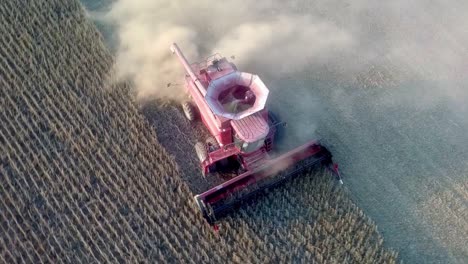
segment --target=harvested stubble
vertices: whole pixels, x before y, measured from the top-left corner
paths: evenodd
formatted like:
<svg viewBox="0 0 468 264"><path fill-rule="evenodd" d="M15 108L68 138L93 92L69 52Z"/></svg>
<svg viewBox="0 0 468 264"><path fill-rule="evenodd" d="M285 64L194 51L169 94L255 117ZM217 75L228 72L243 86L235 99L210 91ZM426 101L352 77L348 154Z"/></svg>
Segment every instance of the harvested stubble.
<svg viewBox="0 0 468 264"><path fill-rule="evenodd" d="M180 179L176 164L157 141L153 128L142 118L130 97L126 86L107 87L105 81L113 62L93 24L87 20L79 2L74 0L43 0L27 1L13 0L0 3L0 117L0 263L22 262L34 263L45 262L134 262L147 261L161 263L237 262L242 263L275 262L367 262L392 263L396 261L396 253L385 249L374 225L350 201L342 191L333 188L328 176L323 173L301 178L260 199L257 204L248 206L222 223L220 233L215 233L203 220L191 202L191 194Z"/></svg>

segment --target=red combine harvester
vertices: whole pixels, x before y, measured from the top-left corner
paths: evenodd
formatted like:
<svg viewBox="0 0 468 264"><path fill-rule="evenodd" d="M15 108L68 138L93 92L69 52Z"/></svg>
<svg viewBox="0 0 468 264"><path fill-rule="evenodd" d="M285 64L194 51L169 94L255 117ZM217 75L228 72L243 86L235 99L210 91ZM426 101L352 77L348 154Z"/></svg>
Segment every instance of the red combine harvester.
<svg viewBox="0 0 468 264"><path fill-rule="evenodd" d="M182 107L186 117L191 121L195 120L198 115L212 136L204 143L196 142L195 149L201 166L202 174L206 177L212 173L229 171L234 172L232 177L219 185L215 186L194 197L204 217L212 224L229 209L233 208L241 201L254 197L258 192L275 186L296 175L303 170L317 164L322 164L328 168L341 180L337 165L333 163L331 153L317 141L312 141L277 157L272 153L275 133L281 125L265 107L269 91L258 75L238 71L234 64L218 54L213 55L203 62L190 65L175 42L170 48L173 53L177 55L186 71L185 80L185 85L193 102L185 102Z"/></svg>

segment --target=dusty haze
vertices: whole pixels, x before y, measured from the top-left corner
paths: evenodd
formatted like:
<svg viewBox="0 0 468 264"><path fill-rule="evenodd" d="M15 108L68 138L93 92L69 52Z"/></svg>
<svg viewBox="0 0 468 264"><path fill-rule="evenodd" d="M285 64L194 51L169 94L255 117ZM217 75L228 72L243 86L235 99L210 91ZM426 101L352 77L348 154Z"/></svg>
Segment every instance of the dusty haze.
<svg viewBox="0 0 468 264"><path fill-rule="evenodd" d="M183 72L178 61L169 51L169 45L173 42L177 42L190 62L199 61L212 54L218 52L227 57L235 56L234 62L240 67L253 64L261 68L260 75L268 73L275 74L288 74L302 68L310 61L325 59L337 49L347 49L353 46L352 36L330 23L313 17L292 12L280 14L269 1L247 1L243 3L234 0L222 1L183 1L121 0L116 2L105 18L118 26L118 36L120 43L117 52L117 68L120 76L131 79L135 82L139 97L155 96L173 99L180 99L183 92L181 84L167 87L168 83L180 83Z"/></svg>
<svg viewBox="0 0 468 264"><path fill-rule="evenodd" d="M141 95L152 94L173 97L174 89L164 89L169 82L177 82L180 78L181 71L178 63L168 51L168 46L173 42L178 42L190 61L196 61L218 51L227 57L234 55L239 66L253 64L261 74L286 74L298 72L311 63L319 65L325 61L336 60L336 66L352 71L366 63L377 60L383 56L390 55L417 70L421 64L431 65L430 70L433 74L425 77L438 82L463 78L467 63L453 49L453 45L466 51L465 45L454 40L447 43L447 39L432 37L435 31L441 32L441 26L426 25L421 18L430 15L423 11L426 1L393 1L389 3L375 3L367 0L343 2L333 1L305 4L300 1L293 1L286 3L268 0L250 1L220 1L118 0L102 18L117 25L119 42L117 67L121 76L130 77L136 82ZM468 10L466 2L458 2L456 7L449 7L441 2L438 16L431 19L440 21L465 36L464 40L468 41L463 12ZM451 91L452 97L458 97L462 91L454 87ZM461 16L454 16L454 11ZM403 17L402 9L406 13ZM436 6L437 2L430 4Z"/></svg>

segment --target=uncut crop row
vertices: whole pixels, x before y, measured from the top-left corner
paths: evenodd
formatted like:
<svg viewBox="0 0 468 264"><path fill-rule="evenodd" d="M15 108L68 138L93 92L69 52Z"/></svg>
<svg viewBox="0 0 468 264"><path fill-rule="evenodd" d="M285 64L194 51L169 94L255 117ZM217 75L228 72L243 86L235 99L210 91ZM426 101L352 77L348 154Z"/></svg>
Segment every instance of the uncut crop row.
<svg viewBox="0 0 468 264"><path fill-rule="evenodd" d="M340 262L396 262L396 253L385 249L373 223L350 201L342 190L335 189L326 172L312 172L261 198L257 204L247 206L221 223L221 229L217 234L205 223L191 201L191 194L181 179L177 164L158 142L154 128L142 118L129 95L129 88L126 84L107 85L113 61L94 25L87 19L79 1L47 0L27 1L13 0L0 3L0 121L0 262L51 262L131 262L148 261L162 263L175 261L184 263L221 262L253 263L269 261Z"/></svg>

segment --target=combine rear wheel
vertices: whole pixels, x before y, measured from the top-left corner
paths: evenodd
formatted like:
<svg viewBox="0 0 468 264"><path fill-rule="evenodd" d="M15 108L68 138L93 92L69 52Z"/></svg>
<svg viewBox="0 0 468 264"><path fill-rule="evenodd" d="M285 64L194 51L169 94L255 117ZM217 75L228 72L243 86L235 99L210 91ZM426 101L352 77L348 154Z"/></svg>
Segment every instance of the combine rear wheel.
<svg viewBox="0 0 468 264"><path fill-rule="evenodd" d="M196 117L196 110L192 103L188 101L187 101L182 104L182 108L186 117L189 121L194 121Z"/></svg>
<svg viewBox="0 0 468 264"><path fill-rule="evenodd" d="M197 156L200 162L201 162L205 161L208 157L207 148L206 150L205 144L202 143L202 142L198 142L195 144L195 148Z"/></svg>

